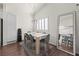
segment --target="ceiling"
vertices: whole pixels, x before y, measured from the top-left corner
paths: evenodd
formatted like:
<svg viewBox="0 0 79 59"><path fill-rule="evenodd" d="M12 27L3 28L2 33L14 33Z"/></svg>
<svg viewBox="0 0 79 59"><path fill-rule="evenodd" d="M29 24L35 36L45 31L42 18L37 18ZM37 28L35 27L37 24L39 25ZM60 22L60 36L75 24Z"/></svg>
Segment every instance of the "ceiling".
<svg viewBox="0 0 79 59"><path fill-rule="evenodd" d="M6 5L8 5L9 10L11 7L14 11L15 10L20 13L26 13L33 14L37 12L47 4L45 3L6 3ZM1 2L0 4L0 9L4 8L3 7L3 4Z"/></svg>
<svg viewBox="0 0 79 59"><path fill-rule="evenodd" d="M22 11L23 12L27 13L31 13L32 14L36 12L46 5L47 4L41 3L19 3L15 4L15 5L17 9L18 11L18 9Z"/></svg>

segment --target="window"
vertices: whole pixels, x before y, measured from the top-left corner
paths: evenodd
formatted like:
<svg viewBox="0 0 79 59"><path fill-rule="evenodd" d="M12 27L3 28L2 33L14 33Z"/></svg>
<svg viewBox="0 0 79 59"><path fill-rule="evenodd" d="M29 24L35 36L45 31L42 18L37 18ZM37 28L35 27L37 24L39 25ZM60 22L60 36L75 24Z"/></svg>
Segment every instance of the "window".
<svg viewBox="0 0 79 59"><path fill-rule="evenodd" d="M37 20L39 21L39 30L43 29L41 27L41 20Z"/></svg>
<svg viewBox="0 0 79 59"><path fill-rule="evenodd" d="M48 20L49 19L45 18L45 30L48 30Z"/></svg>
<svg viewBox="0 0 79 59"><path fill-rule="evenodd" d="M48 30L48 18L41 18L43 19L36 20L36 26L37 30Z"/></svg>
<svg viewBox="0 0 79 59"><path fill-rule="evenodd" d="M44 30L44 19L42 19L42 30Z"/></svg>
<svg viewBox="0 0 79 59"><path fill-rule="evenodd" d="M36 27L37 25L37 31L39 28L39 22L37 20Z"/></svg>

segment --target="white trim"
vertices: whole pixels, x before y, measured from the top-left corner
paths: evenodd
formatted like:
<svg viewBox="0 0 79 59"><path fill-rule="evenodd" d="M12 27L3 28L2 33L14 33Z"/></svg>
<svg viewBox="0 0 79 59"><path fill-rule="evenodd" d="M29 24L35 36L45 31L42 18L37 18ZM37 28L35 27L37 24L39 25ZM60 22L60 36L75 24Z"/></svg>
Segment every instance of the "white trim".
<svg viewBox="0 0 79 59"><path fill-rule="evenodd" d="M74 55L75 57L75 21L76 17L75 14L76 16L75 11L72 12L64 14L58 16L58 23L57 21L58 27L57 25L58 29L57 27L58 31L58 35L59 33L59 24L60 16L68 15L69 14L73 14L73 25L74 23L73 30L74 34L73 39L74 37L73 42L73 53L69 52L59 48L58 45L58 39L57 42L57 47L58 49L68 53Z"/></svg>
<svg viewBox="0 0 79 59"><path fill-rule="evenodd" d="M75 57L76 53L75 50L76 52L75 47L76 49L75 44L75 24L76 16L76 12L72 12L74 13L73 18L74 30L73 29L74 34L74 38L73 42L74 40L73 44L74 42L73 47L74 45L73 49L74 51L73 52L75 53L73 53Z"/></svg>
<svg viewBox="0 0 79 59"><path fill-rule="evenodd" d="M74 55L74 54L63 49L58 48L58 49L63 51L72 55Z"/></svg>

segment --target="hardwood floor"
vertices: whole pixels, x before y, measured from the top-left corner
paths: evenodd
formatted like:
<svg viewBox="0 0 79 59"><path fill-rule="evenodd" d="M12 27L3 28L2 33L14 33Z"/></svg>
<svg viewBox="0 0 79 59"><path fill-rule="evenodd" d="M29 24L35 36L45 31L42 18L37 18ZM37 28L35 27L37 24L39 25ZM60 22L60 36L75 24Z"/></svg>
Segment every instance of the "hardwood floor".
<svg viewBox="0 0 79 59"><path fill-rule="evenodd" d="M10 44L0 48L0 55L3 56L26 56L27 55L24 50L19 44L20 43L12 43L14 44Z"/></svg>
<svg viewBox="0 0 79 59"><path fill-rule="evenodd" d="M24 50L22 46L18 43L12 43L14 44L10 44L3 47L0 47L0 56L28 56L28 53L25 51ZM60 50L59 50L54 46L53 45L49 45L49 49L50 48L48 52L48 55L51 56L71 56L71 55Z"/></svg>

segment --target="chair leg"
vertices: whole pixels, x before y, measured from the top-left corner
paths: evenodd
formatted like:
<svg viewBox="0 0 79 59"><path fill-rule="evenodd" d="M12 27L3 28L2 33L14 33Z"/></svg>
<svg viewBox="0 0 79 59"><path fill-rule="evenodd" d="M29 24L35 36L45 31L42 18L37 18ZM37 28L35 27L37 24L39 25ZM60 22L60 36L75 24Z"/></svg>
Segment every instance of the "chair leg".
<svg viewBox="0 0 79 59"><path fill-rule="evenodd" d="M47 57L48 53L48 47L49 46L45 45L45 54Z"/></svg>

